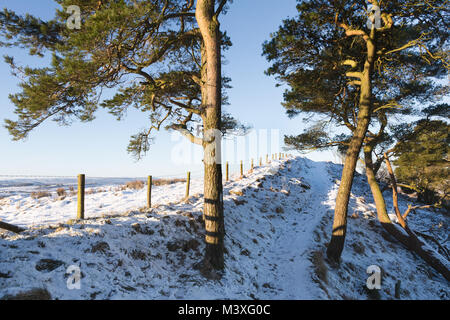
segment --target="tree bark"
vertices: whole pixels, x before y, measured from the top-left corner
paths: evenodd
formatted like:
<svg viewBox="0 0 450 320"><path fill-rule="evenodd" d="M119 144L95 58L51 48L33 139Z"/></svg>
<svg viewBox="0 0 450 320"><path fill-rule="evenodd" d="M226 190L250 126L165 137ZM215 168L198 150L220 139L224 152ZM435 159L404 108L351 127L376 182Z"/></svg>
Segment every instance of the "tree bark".
<svg viewBox="0 0 450 320"><path fill-rule="evenodd" d="M401 213L399 208L398 201L398 192L396 178L389 159L386 153L384 155L387 169L390 176L392 187L392 196L394 209L399 223L405 230L407 226L406 222Z"/></svg>
<svg viewBox="0 0 450 320"><path fill-rule="evenodd" d="M221 60L220 27L219 23L215 14L215 0L198 0L196 10L196 19L203 39L202 60L205 64L206 70L206 74L201 75L207 81L204 81L202 92L204 96L202 98L205 110L203 119L204 129L204 140L203 144L204 152L204 213L206 233L205 239L206 243L206 247L203 265L206 269L210 268L219 270L224 268L224 233L223 196L221 160L221 136L220 132L221 126Z"/></svg>
<svg viewBox="0 0 450 320"><path fill-rule="evenodd" d="M372 153L374 147L370 146L365 146L364 151L366 166L366 175L370 186L377 210L377 217L384 229L401 243L408 249L416 253L433 268L444 276L446 280L450 281L450 265L449 261L436 252L425 243L420 240L408 226L405 222L404 232L395 225L390 219L388 215L385 201L378 183L376 180L373 168Z"/></svg>
<svg viewBox="0 0 450 320"><path fill-rule="evenodd" d="M25 229L22 228L17 226L0 221L0 229L4 229L15 233L19 233L25 230Z"/></svg>
<svg viewBox="0 0 450 320"><path fill-rule="evenodd" d="M355 171L361 148L369 126L371 115L371 103L372 93L371 76L376 53L375 48L375 32L373 28L370 39L366 40L367 46L367 58L364 65L364 71L362 72L360 97L357 121L357 125L352 137L347 151L336 201L332 231L332 237L327 249L327 256L331 261L338 262L343 250L345 240L347 225L347 214L350 195Z"/></svg>

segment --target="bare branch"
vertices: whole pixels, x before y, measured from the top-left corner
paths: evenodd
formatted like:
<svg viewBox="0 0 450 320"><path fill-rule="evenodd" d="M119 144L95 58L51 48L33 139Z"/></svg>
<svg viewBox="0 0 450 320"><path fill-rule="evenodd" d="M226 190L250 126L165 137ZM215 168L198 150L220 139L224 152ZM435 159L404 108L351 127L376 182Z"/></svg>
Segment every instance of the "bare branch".
<svg viewBox="0 0 450 320"><path fill-rule="evenodd" d="M215 18L217 19L220 14L223 10L224 7L227 2L227 0L222 0L219 5L214 15L214 19Z"/></svg>
<svg viewBox="0 0 450 320"><path fill-rule="evenodd" d="M184 136L192 143L199 145L202 145L203 143L203 139L195 136L181 124L173 124L170 128L179 132Z"/></svg>
<svg viewBox="0 0 450 320"><path fill-rule="evenodd" d="M345 65L347 65L353 67L351 68L356 68L357 66L357 62L353 60L349 59L345 60L340 64Z"/></svg>
<svg viewBox="0 0 450 320"><path fill-rule="evenodd" d="M348 25L344 23L339 23L341 24L337 24L345 30L345 34L350 37L351 36L361 36L366 42L370 40L369 36L365 31L357 29L353 29L348 26Z"/></svg>
<svg viewBox="0 0 450 320"><path fill-rule="evenodd" d="M363 78L363 73L361 72L347 72L346 75L348 77L353 77L361 79Z"/></svg>

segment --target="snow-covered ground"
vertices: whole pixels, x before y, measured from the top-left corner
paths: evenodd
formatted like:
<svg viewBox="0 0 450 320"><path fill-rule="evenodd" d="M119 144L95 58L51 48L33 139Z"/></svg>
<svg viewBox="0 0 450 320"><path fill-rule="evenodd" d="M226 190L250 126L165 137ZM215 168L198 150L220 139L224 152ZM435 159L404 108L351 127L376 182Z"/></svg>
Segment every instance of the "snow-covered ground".
<svg viewBox="0 0 450 320"><path fill-rule="evenodd" d="M334 204L342 166L331 163L316 162L303 158L274 161L270 165L258 167L242 179L235 179L224 184L226 267L222 280L205 280L193 266L202 259L204 229L202 221L202 184L200 180L192 180L190 202L181 201L185 191L185 183L155 187L153 197L155 205L152 210L144 210L145 190L106 191L85 196L87 219L81 222L69 221L75 214L75 198L35 200L17 194L1 200L0 220L29 227L20 236L5 231L0 238L0 296L12 295L34 288L47 289L52 298L65 299L367 299L374 296L365 289L368 265L378 265L383 271L382 287L379 293L380 299L394 299L394 285L400 280L400 299L449 299L449 283L418 257L405 249L382 230L375 217L375 208L364 176L356 175L349 211L349 223L345 248L340 267L332 267L323 259L331 228ZM448 250L448 216L431 210L419 210L408 218L413 229L433 236ZM80 289L68 290L66 270L73 264L81 269ZM400 206L405 209L409 200L401 195ZM389 190L385 194L388 206L391 206Z"/></svg>
<svg viewBox="0 0 450 320"><path fill-rule="evenodd" d="M3 186L3 194L4 198L0 199L0 220L24 227L64 222L76 218L77 208L76 181L72 179L56 179L43 180L35 179L20 179L0 181L0 186ZM146 205L146 188L137 190L129 189L122 190L124 184L134 180L130 178L116 178L100 179L87 179L85 199L85 217L89 218L112 215L132 210L138 210ZM152 187L152 204L157 205L162 203L177 202L185 196L186 183L176 183L168 185ZM202 181L198 179L192 179L190 187L190 194L202 192L203 186ZM34 199L29 195L33 192L49 191L52 196ZM68 196L60 197L56 194L56 188L64 187ZM74 192L69 192L69 187L74 188Z"/></svg>

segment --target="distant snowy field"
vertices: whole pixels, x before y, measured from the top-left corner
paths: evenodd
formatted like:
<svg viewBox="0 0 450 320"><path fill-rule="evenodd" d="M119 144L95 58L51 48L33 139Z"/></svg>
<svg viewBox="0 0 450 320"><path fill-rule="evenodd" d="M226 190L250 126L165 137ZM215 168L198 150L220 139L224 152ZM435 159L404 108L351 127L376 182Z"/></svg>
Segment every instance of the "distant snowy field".
<svg viewBox="0 0 450 320"><path fill-rule="evenodd" d="M44 225L63 222L76 218L77 202L77 180L69 178L0 178L0 220L6 222L24 227ZM85 212L85 218L98 217L120 213L141 208L146 205L146 187L139 190L128 189L120 190L125 183L138 179L144 181L144 178L92 178L86 177ZM157 205L181 200L185 195L186 183L176 183L170 185L152 186L152 204ZM191 179L190 192L191 196L202 191L203 185L201 179ZM44 191L50 192L51 196L33 200L30 193ZM63 199L56 194L57 188L64 188L67 194ZM75 191L71 194L69 190L70 186Z"/></svg>

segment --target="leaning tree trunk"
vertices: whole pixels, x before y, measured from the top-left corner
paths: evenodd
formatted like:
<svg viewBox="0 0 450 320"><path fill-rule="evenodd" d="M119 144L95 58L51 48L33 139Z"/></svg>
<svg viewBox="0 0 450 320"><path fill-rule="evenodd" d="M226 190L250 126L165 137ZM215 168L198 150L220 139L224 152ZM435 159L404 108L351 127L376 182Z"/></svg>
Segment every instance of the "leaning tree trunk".
<svg viewBox="0 0 450 320"><path fill-rule="evenodd" d="M426 243L422 242L408 226L402 218L401 220L405 233L395 225L390 219L388 215L385 201L382 193L374 173L372 157L373 146L367 145L364 149L366 168L366 174L376 206L378 219L385 230L395 238L407 248L417 254L426 262L445 277L450 282L450 264L448 260L430 248Z"/></svg>
<svg viewBox="0 0 450 320"><path fill-rule="evenodd" d="M371 77L375 56L375 47L374 43L375 31L373 30L371 34L371 39L367 40L367 58L364 65L364 70L362 73L360 87L360 97L358 114L356 128L353 133L346 155L344 166L336 200L331 240L327 249L327 255L330 260L338 262L344 247L347 225L347 212L354 175L361 148L369 126L371 114L371 106L372 90Z"/></svg>
<svg viewBox="0 0 450 320"><path fill-rule="evenodd" d="M202 59L205 63L206 71L204 87L202 90L204 107L205 107L204 126L204 213L206 232L206 247L203 268L223 269L224 265L224 242L223 191L222 182L220 129L221 129L221 66L220 33L219 24L214 12L215 6L215 0L198 0L196 10L196 18L203 40Z"/></svg>

